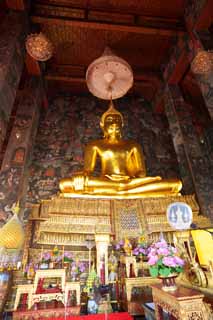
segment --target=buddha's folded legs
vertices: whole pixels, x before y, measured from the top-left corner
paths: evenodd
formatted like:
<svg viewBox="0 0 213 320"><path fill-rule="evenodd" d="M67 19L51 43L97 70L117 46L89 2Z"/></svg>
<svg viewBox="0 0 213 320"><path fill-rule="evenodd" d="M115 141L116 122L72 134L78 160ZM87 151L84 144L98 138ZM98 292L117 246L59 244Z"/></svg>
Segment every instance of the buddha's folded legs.
<svg viewBox="0 0 213 320"><path fill-rule="evenodd" d="M151 182L134 188L127 190L122 191L118 191L118 194L133 194L148 193L152 192L153 193L157 193L162 192L166 194L174 193L179 193L182 188L182 184L181 181L174 179L170 179L172 180L165 180L157 181L153 183Z"/></svg>
<svg viewBox="0 0 213 320"><path fill-rule="evenodd" d="M167 193L177 193L181 190L182 184L179 180L162 180L159 176L153 177L131 178L127 181L116 181L110 180L104 176L103 178L97 177L81 176L77 176L69 179L62 179L60 183L60 190L65 193L70 192L96 193L107 194L133 194L137 194L149 192L157 192L161 191Z"/></svg>

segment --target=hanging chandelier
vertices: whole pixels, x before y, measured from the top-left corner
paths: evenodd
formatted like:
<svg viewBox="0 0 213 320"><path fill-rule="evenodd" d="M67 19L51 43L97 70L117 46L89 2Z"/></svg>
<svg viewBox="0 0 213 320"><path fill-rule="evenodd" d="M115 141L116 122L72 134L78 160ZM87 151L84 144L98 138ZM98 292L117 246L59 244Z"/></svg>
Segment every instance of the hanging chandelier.
<svg viewBox="0 0 213 320"><path fill-rule="evenodd" d="M50 40L41 32L40 33L32 34L29 35L26 40L26 49L29 55L34 59L38 61L46 61L50 59L52 57L53 53L53 46Z"/></svg>
<svg viewBox="0 0 213 320"><path fill-rule="evenodd" d="M213 72L213 53L212 51L208 51L201 49L199 49L191 64L191 68L194 74L201 75L203 75Z"/></svg>

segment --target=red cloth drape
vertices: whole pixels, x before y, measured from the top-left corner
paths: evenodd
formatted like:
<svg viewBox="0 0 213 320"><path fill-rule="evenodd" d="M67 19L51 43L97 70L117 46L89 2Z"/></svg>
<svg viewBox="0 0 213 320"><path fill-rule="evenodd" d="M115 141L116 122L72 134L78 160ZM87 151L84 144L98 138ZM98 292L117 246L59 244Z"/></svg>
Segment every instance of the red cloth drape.
<svg viewBox="0 0 213 320"><path fill-rule="evenodd" d="M133 320L133 318L127 312L124 312L120 313L102 314L89 315L81 316L70 316L66 317L66 320ZM64 320L64 317L59 317L61 318L47 318L50 320ZM44 320L43 318L39 320Z"/></svg>

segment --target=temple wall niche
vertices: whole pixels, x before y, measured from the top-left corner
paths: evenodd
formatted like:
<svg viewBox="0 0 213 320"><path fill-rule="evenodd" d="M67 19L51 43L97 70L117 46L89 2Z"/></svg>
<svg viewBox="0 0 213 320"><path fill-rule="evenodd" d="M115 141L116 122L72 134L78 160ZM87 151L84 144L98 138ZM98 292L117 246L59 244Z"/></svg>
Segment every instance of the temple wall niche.
<svg viewBox="0 0 213 320"><path fill-rule="evenodd" d="M28 203L38 202L41 199L47 199L54 195L59 191L58 184L61 177L68 177L74 172L83 169L83 151L85 144L92 140L102 138L102 132L99 126L100 117L107 108L107 102L90 96L86 97L66 96L62 95L54 98L49 104L47 111L42 116L34 148L34 153L29 174L29 188L27 198ZM123 134L126 139L133 139L141 144L146 158L147 175L160 175L165 178L180 177L175 153L169 130L167 121L164 115L154 113L150 104L141 97L135 98L125 97L115 102L115 105L123 115L125 124Z"/></svg>

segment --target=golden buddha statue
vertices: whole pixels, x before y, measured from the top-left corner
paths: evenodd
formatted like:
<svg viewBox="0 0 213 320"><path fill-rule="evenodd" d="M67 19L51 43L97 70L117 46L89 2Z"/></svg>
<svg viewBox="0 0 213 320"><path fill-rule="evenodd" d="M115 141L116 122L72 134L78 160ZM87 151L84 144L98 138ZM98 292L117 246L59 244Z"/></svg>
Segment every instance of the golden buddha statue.
<svg viewBox="0 0 213 320"><path fill-rule="evenodd" d="M147 177L146 172L144 158L140 145L134 141L130 140L123 140L121 132L123 125L123 118L120 112L115 109L111 100L109 108L101 117L100 125L104 134L104 138L90 142L86 147L84 159L84 169L82 173L76 173L70 178L65 178L60 181L60 189L63 196L87 196L105 198L131 198L150 197L174 195L178 195L182 187L181 181L176 179L164 180L159 176L153 177ZM101 163L101 174L98 178L93 175L97 162L99 156Z"/></svg>

